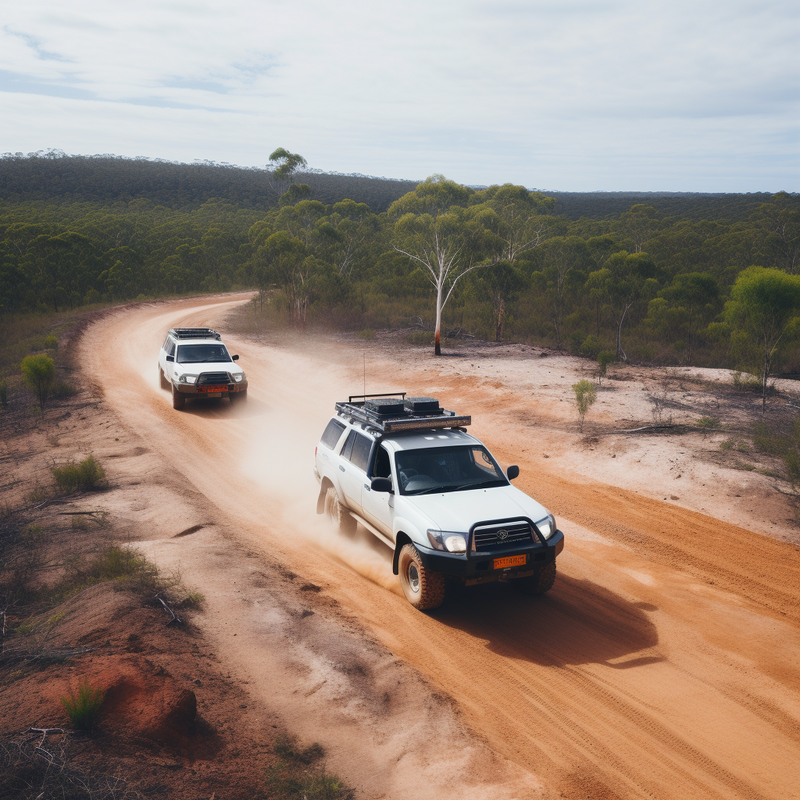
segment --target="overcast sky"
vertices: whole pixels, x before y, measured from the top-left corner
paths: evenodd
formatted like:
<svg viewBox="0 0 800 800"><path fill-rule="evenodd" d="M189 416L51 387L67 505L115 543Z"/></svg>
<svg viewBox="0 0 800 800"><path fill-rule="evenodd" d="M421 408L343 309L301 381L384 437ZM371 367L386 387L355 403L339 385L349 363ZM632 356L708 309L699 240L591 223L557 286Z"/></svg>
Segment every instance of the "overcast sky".
<svg viewBox="0 0 800 800"><path fill-rule="evenodd" d="M505 0L403 0L386 4L371 0L140 0L4 1L0 26L0 152L30 152L53 148L72 154L106 153L181 161L208 160L246 166L264 166L277 146L302 154L314 169L416 180L437 172L470 186L512 182L533 188L570 191L608 190L742 192L800 190L800 4L795 0Z"/></svg>

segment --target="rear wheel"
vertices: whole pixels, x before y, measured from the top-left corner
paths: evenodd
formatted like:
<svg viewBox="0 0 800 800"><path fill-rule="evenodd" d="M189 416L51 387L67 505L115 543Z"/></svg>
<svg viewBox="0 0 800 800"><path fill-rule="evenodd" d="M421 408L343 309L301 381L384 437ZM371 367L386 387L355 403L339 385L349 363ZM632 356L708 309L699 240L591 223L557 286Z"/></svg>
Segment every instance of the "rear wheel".
<svg viewBox="0 0 800 800"><path fill-rule="evenodd" d="M356 533L357 524L356 520L350 515L346 509L339 501L334 487L328 487L325 497L324 511L327 517L339 532L347 536L352 536Z"/></svg>
<svg viewBox="0 0 800 800"><path fill-rule="evenodd" d="M445 576L441 573L426 569L418 552L413 544L405 544L401 550L398 561L398 569L402 588L407 600L418 610L429 610L441 606L444 601L446 592L446 583Z"/></svg>
<svg viewBox="0 0 800 800"><path fill-rule="evenodd" d="M537 570L534 575L514 581L514 585L521 591L527 594L534 595L538 595L543 594L550 590L554 584L556 573L556 562L554 561Z"/></svg>
<svg viewBox="0 0 800 800"><path fill-rule="evenodd" d="M185 397L182 393L178 392L173 384L172 391L172 405L174 409L181 410L185 407Z"/></svg>

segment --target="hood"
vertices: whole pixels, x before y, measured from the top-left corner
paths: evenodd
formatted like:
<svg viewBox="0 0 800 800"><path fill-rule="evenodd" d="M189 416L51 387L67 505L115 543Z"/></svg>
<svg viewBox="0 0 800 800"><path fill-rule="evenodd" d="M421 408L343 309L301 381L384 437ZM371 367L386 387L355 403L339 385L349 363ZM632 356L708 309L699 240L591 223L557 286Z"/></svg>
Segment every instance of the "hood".
<svg viewBox="0 0 800 800"><path fill-rule="evenodd" d="M178 374L199 375L206 372L225 372L233 375L242 373L244 369L235 362L195 362L191 363L186 363L176 364L175 371Z"/></svg>
<svg viewBox="0 0 800 800"><path fill-rule="evenodd" d="M535 523L546 516L549 512L537 502L521 491L510 486L419 496L405 496L405 500L430 520L430 526L439 530L466 532L477 522L518 517L528 517Z"/></svg>

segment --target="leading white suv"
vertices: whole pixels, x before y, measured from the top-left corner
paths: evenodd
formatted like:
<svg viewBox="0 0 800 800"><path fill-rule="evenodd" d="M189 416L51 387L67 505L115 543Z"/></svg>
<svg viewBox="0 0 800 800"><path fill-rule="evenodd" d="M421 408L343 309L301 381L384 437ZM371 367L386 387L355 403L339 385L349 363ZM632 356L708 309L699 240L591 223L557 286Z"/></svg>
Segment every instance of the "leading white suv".
<svg viewBox="0 0 800 800"><path fill-rule="evenodd" d="M444 601L448 578L470 585L494 581L512 581L527 593L540 594L552 588L556 573L556 557L563 550L564 538L551 513L509 482L519 475L519 467L510 466L505 475L483 443L465 431L472 418L441 409L436 399L405 397L405 393L354 396L335 404L336 414L329 422L315 451L315 474L320 484L316 513L326 513L343 533L353 535L358 523L394 550L393 568L410 603L420 610L437 608Z"/></svg>
<svg viewBox="0 0 800 800"><path fill-rule="evenodd" d="M159 352L158 363L160 386L165 389L171 389L174 409L183 409L186 399L200 397L212 398L229 397L231 403L243 401L246 397L248 384L244 371L236 362L240 356L230 355L218 332L207 328L171 328Z"/></svg>

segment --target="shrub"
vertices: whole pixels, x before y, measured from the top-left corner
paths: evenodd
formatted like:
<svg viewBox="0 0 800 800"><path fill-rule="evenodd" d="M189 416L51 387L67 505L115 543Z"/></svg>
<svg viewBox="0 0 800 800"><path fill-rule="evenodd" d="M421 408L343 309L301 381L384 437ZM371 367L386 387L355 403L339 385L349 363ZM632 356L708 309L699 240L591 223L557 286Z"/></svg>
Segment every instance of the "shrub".
<svg viewBox="0 0 800 800"><path fill-rule="evenodd" d="M78 687L77 695L71 688L69 694L61 697L61 704L64 711L77 730L86 731L92 730L97 720L105 694L102 690L91 687L87 680L83 680Z"/></svg>
<svg viewBox="0 0 800 800"><path fill-rule="evenodd" d="M4 379L0 381L0 406L4 409L8 407L8 390L7 383Z"/></svg>
<svg viewBox="0 0 800 800"><path fill-rule="evenodd" d="M42 410L51 392L55 376L55 362L48 355L38 354L24 357L20 365L23 381L27 387L33 391L36 395Z"/></svg>
<svg viewBox="0 0 800 800"><path fill-rule="evenodd" d="M602 346L599 340L595 336L591 334L585 338L580 347L580 354L583 356L588 357L596 360L602 350Z"/></svg>
<svg viewBox="0 0 800 800"><path fill-rule="evenodd" d="M79 463L70 462L60 467L53 467L52 472L59 490L63 492L71 492L83 489L97 489L105 478L104 470L98 461L91 455Z"/></svg>
<svg viewBox="0 0 800 800"><path fill-rule="evenodd" d="M719 429L721 425L720 421L716 418L704 416L698 420L697 425L701 428L705 430L714 430Z"/></svg>
<svg viewBox="0 0 800 800"><path fill-rule="evenodd" d="M375 338L375 334L373 330L369 328L363 330L356 333L356 337L360 339L367 340L371 340Z"/></svg>
<svg viewBox="0 0 800 800"><path fill-rule="evenodd" d="M572 387L575 393L576 402L579 418L581 433L583 430L583 426L585 415L596 400L596 384L587 380L581 380Z"/></svg>
<svg viewBox="0 0 800 800"><path fill-rule="evenodd" d="M597 359L600 375L604 377L607 373L608 365L612 363L616 360L616 354L612 351L605 350L599 352L597 355Z"/></svg>

